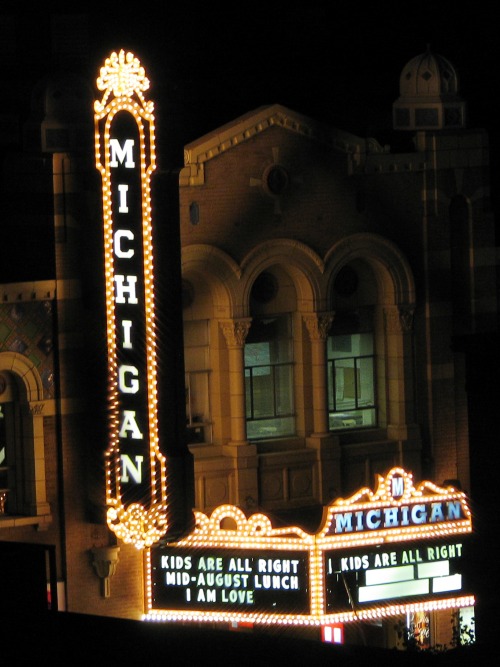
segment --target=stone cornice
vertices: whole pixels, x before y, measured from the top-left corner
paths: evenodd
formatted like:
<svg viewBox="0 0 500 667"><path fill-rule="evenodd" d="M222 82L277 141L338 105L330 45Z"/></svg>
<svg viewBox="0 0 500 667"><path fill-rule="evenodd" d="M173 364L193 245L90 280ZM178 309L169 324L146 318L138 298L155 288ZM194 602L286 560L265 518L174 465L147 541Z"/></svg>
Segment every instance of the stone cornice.
<svg viewBox="0 0 500 667"><path fill-rule="evenodd" d="M23 301L39 301L54 300L56 293L56 281L51 280L43 281L0 284L0 303L7 303Z"/></svg>

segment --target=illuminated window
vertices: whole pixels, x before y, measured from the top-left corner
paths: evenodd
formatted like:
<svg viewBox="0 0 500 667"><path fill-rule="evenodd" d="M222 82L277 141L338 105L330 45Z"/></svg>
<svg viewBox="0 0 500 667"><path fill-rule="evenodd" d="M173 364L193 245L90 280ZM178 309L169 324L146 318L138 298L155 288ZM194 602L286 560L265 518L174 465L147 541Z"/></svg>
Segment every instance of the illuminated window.
<svg viewBox="0 0 500 667"><path fill-rule="evenodd" d="M22 441L22 423L20 415L20 408L16 383L11 374L1 374L2 384L5 388L1 395L5 400L0 405L0 514L20 514L23 506L22 489L23 466L21 457L23 448Z"/></svg>
<svg viewBox="0 0 500 667"><path fill-rule="evenodd" d="M247 435L248 439L261 439L294 435L295 425L293 413L293 371L291 325L289 315L262 318L254 318L245 345L245 378Z"/></svg>
<svg viewBox="0 0 500 667"><path fill-rule="evenodd" d="M10 453L7 448L8 442L8 437L7 435L9 428L8 408L9 404L5 403L0 404L0 514L4 514L7 509L7 500L11 485L10 473L11 473L9 464L10 458Z"/></svg>
<svg viewBox="0 0 500 667"><path fill-rule="evenodd" d="M186 396L186 413L189 444L211 442L210 389L209 347L209 336L208 321L184 321L184 330L185 376Z"/></svg>
<svg viewBox="0 0 500 667"><path fill-rule="evenodd" d="M8 517L23 515L25 523L41 524L45 522L50 512L46 497L43 423L44 417L28 403L24 381L28 384L29 390L35 389L30 383L33 372L25 362L22 356L5 352L0 354L0 365L14 367L22 374L22 378L16 373L5 370L0 371L0 528L12 526Z"/></svg>
<svg viewBox="0 0 500 667"><path fill-rule="evenodd" d="M20 453L22 439L21 434L21 422L19 414L19 407L17 387L14 378L9 374L0 374L0 386L2 390L2 401L0 405L0 514L12 513L18 513L18 507L20 503L19 492L22 487L16 480L17 474L21 471L20 466L16 466L16 460Z"/></svg>
<svg viewBox="0 0 500 667"><path fill-rule="evenodd" d="M457 624L454 629L457 634L456 640L454 643L456 646L461 645L470 645L476 642L475 621L475 609L472 605L468 607L463 607L458 611L456 620Z"/></svg>
<svg viewBox="0 0 500 667"><path fill-rule="evenodd" d="M429 649L431 646L431 633L430 631L431 625L429 612L425 611L407 612L407 618L408 638L411 642L411 644L420 649Z"/></svg>
<svg viewBox="0 0 500 667"><path fill-rule="evenodd" d="M371 426L376 425L375 361L374 348L374 337L371 328L371 314L369 309L361 310L353 312L337 313L327 342L329 421L330 430Z"/></svg>

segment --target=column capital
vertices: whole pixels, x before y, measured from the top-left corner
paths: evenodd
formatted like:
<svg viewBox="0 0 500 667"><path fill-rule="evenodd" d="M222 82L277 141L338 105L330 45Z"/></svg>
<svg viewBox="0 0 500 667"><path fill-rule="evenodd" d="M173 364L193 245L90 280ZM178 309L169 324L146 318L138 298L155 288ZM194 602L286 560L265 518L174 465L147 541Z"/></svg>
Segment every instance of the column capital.
<svg viewBox="0 0 500 667"><path fill-rule="evenodd" d="M387 333L409 333L413 331L413 321L415 309L414 305L400 305L402 304L384 308L385 324Z"/></svg>
<svg viewBox="0 0 500 667"><path fill-rule="evenodd" d="M332 312L326 312L312 313L303 315L303 319L309 334L310 340L313 341L326 341L330 327L334 319L335 312L331 311Z"/></svg>
<svg viewBox="0 0 500 667"><path fill-rule="evenodd" d="M236 319L219 320L219 323L225 338L228 348L241 348L244 346L246 338L252 322L252 318L240 318Z"/></svg>

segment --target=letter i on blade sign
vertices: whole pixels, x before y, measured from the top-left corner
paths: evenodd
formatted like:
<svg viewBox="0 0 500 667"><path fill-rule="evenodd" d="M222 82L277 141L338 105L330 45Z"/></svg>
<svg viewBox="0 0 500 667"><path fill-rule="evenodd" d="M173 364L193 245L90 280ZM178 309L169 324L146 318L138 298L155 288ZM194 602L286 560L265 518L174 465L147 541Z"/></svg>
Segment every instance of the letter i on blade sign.
<svg viewBox="0 0 500 667"><path fill-rule="evenodd" d="M109 440L106 454L106 496L108 525L120 539L139 548L146 548L158 541L168 529L166 475L166 461L159 448L156 386L157 388L152 228L150 186L151 175L155 168L154 124L153 103L145 100L144 92L150 87L144 69L133 53L121 51L110 55L101 68L96 87L103 92L102 100L94 103L96 165L102 177L103 218L108 362Z"/></svg>

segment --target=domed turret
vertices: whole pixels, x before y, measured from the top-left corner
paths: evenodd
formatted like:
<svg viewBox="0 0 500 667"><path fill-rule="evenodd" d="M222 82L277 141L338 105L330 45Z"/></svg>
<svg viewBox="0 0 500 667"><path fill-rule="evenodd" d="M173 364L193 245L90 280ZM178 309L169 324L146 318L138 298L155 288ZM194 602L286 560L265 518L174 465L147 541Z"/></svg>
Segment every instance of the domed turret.
<svg viewBox="0 0 500 667"><path fill-rule="evenodd" d="M393 106L393 129L410 131L421 130L457 129L465 127L465 103L459 95L459 85L457 73L453 65L441 55L432 53L428 46L426 52L410 60L403 69L400 78L400 96Z"/></svg>

